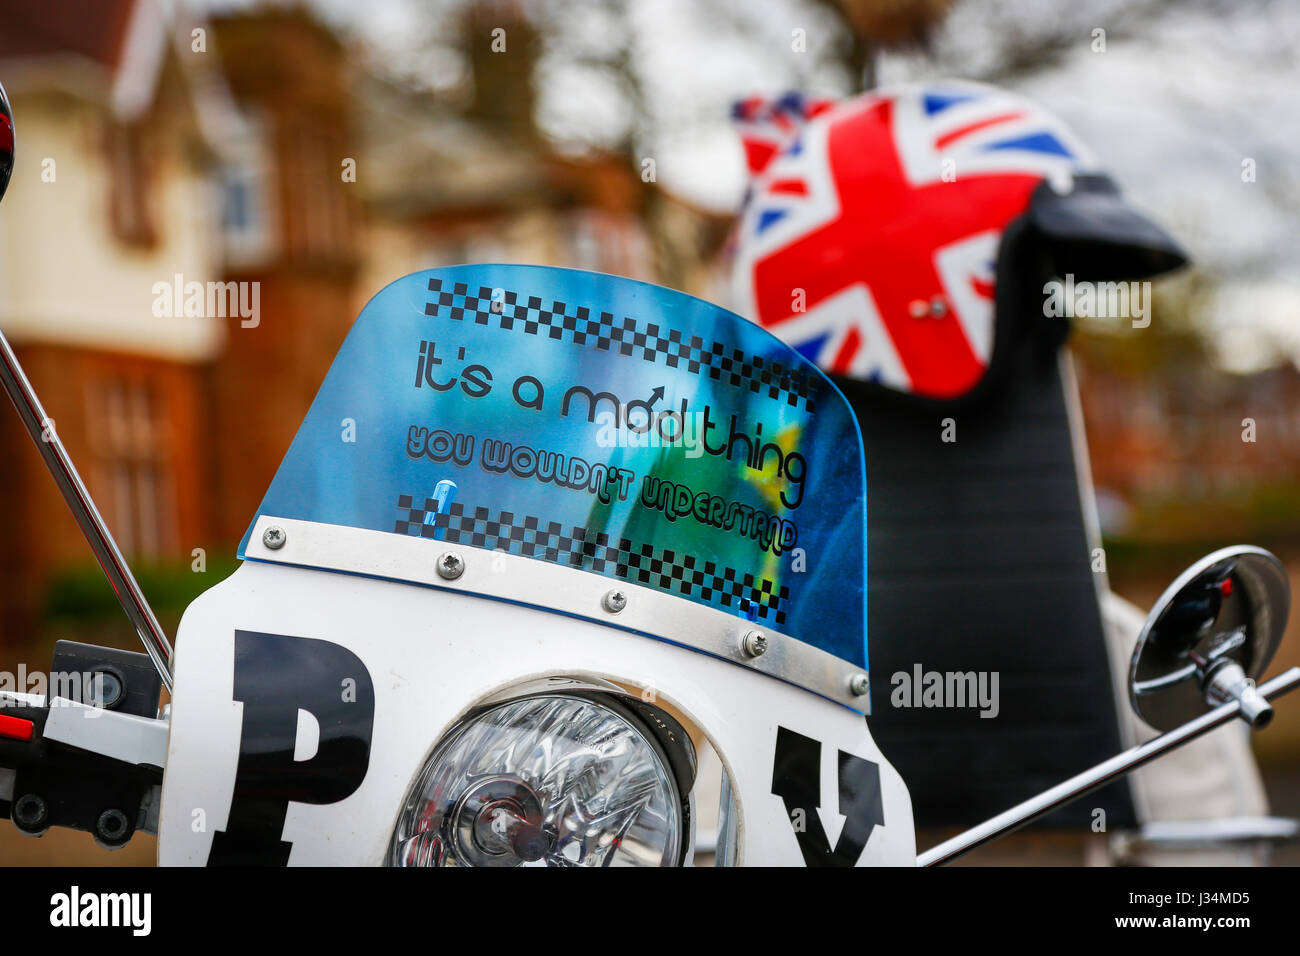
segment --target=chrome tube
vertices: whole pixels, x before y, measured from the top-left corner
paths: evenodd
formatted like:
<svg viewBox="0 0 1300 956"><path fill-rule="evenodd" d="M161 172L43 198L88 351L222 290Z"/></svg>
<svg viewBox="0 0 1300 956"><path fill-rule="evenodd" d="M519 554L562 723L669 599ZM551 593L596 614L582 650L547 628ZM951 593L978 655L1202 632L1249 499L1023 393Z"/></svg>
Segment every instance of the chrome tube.
<svg viewBox="0 0 1300 956"><path fill-rule="evenodd" d="M1234 700L1221 705L1171 731L1117 755L960 834L918 855L917 866L931 866L946 863L996 838L1006 834L1110 782L1128 772L1237 717L1242 705ZM1267 700L1280 696L1300 686L1300 667L1294 667L1257 687L1259 695Z"/></svg>
<svg viewBox="0 0 1300 956"><path fill-rule="evenodd" d="M172 648L145 597L96 507L61 441L47 418L38 398L4 335L0 331L0 380L83 533L132 624L135 628L169 692L173 685L171 669Z"/></svg>

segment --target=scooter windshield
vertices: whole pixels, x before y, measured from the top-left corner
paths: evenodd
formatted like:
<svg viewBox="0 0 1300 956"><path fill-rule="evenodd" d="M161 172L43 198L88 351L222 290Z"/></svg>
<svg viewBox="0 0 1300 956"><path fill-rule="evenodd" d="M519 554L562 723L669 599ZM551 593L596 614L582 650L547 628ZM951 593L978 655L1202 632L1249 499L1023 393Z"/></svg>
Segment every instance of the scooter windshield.
<svg viewBox="0 0 1300 956"><path fill-rule="evenodd" d="M737 615L866 668L865 478L859 432L849 403L812 363L765 331L731 312L680 292L609 275L535 266L481 265L436 269L405 276L374 296L354 323L263 501L258 514L430 539L432 563L438 542L507 552L658 590Z"/></svg>

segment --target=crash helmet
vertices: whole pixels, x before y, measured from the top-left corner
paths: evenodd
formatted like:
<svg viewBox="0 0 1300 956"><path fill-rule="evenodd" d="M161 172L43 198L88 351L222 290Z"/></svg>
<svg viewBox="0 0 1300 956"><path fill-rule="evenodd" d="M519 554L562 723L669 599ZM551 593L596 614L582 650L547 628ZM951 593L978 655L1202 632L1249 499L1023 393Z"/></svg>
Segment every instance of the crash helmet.
<svg viewBox="0 0 1300 956"><path fill-rule="evenodd" d="M759 322L828 372L921 400L954 400L982 393L996 380L1009 343L1031 336L1053 347L1062 340L1068 323L1033 307L1044 277L1067 274L1080 281L1134 280L1182 265L1184 254L1164 231L1127 204L1090 151L1059 118L1020 96L987 85L955 81L886 87L829 107L824 101L785 96L765 108L758 100L743 101L736 113L752 179L734 239L734 293L738 310Z"/></svg>

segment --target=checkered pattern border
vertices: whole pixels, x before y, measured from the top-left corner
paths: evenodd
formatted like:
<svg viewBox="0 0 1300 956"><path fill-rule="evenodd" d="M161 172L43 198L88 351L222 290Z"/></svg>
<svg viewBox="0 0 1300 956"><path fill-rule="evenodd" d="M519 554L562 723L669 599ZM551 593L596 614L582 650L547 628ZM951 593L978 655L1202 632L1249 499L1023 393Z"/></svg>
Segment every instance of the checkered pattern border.
<svg viewBox="0 0 1300 956"><path fill-rule="evenodd" d="M543 335L556 340L569 340L578 345L593 344L597 350L616 350L624 356L638 356L649 362L663 362L672 369L684 365L691 374L707 374L710 378L757 393L765 389L769 397L813 411L814 403L808 378L803 372L792 372L779 363L766 361L760 356L750 356L715 341L708 348L699 336L684 336L679 329L662 330L657 323L642 323L628 316L617 321L611 312L602 312L594 316L586 306L573 307L554 300L547 308L538 296L524 296L512 290L503 290L500 304L493 309L492 288L480 287L471 294L466 283L456 282L447 290L441 278L431 277L428 286L430 297L424 313L484 325L495 321L505 331L517 328L530 335Z"/></svg>
<svg viewBox="0 0 1300 956"><path fill-rule="evenodd" d="M431 498L416 499L411 495L400 495L396 508L404 514L395 522L395 533L434 539L441 530L447 542L491 550L497 550L613 576L637 584L721 604L725 608L752 609L757 620L778 627L785 623L789 590L783 584L777 591L771 579L756 580L752 574L738 575L734 568L717 566L715 561L699 561L695 556L635 543L627 538L612 539L608 534L574 526L565 531L558 522L507 512L491 513L487 507L468 507L453 501L445 512L438 512L438 502Z"/></svg>

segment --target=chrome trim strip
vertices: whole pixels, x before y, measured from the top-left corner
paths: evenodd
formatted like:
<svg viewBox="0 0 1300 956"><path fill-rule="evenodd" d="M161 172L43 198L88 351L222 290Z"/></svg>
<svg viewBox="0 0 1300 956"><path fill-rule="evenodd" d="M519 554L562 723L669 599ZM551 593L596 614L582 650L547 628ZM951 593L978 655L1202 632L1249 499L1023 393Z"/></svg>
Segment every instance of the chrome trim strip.
<svg viewBox="0 0 1300 956"><path fill-rule="evenodd" d="M855 696L850 688L854 677L867 672L824 651L793 638L710 607L624 581L512 554L385 532L258 515L245 550L245 559L392 580L514 603L576 617L686 647L780 679L864 714L870 714L870 696ZM451 580L440 575L435 564L440 555L452 550L464 559L464 570ZM748 657L742 647L745 633L759 629L767 639L767 649L758 657ZM604 597L613 589L627 596L626 605L618 612L606 611ZM264 532L273 525L283 530L284 538L274 550L263 543Z"/></svg>

